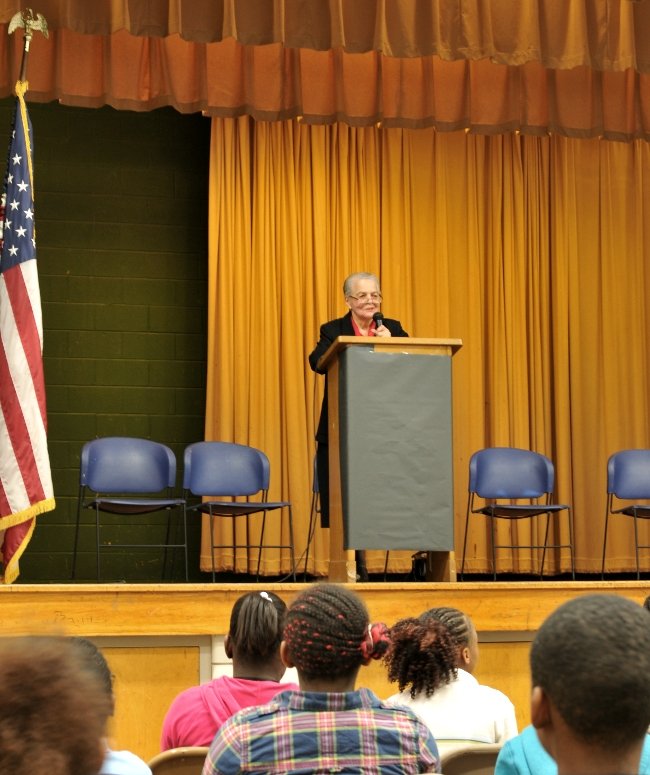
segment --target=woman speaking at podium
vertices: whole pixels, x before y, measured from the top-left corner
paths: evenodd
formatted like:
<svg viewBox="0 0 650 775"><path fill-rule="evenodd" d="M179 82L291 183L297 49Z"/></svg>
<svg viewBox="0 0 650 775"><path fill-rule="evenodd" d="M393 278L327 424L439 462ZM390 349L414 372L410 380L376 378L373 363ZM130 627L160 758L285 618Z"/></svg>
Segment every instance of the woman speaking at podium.
<svg viewBox="0 0 650 775"><path fill-rule="evenodd" d="M344 281L343 290L345 303L349 311L343 317L335 319L321 325L319 342L309 356L310 367L317 373L326 373L317 367L318 362L338 336L407 337L408 333L402 327L399 321L384 317L380 310L382 299L379 280L373 273L358 272L348 276ZM317 445L316 462L320 498L321 527L329 527L328 403L327 381L316 436ZM361 580L367 579L364 552L356 551L357 573Z"/></svg>

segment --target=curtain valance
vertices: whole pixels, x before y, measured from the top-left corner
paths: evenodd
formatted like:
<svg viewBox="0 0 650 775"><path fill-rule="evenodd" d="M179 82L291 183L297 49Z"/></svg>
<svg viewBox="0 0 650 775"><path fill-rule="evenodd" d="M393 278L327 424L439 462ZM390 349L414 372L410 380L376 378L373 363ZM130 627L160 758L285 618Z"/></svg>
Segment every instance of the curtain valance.
<svg viewBox="0 0 650 775"><path fill-rule="evenodd" d="M601 136L612 139L649 138L650 126L650 0L587 0L580 2L489 0L228 0L103 0L37 0L29 5L48 18L50 38L34 33L28 70L29 99L89 107L107 104L119 109L146 110L169 105L182 112L200 112L221 117L250 115L259 120L277 120L301 116L308 123L344 122L354 126L376 125L497 133L516 130L532 134L554 132L576 137ZM0 96L12 92L20 64L23 34L7 35L8 23L20 4L0 0Z"/></svg>
<svg viewBox="0 0 650 775"><path fill-rule="evenodd" d="M189 42L210 43L231 38L244 45L264 45L278 43L287 48L303 48L321 51L340 49L349 53L378 52L385 56L405 58L436 55L445 60L486 59L503 64L520 65L532 60L552 69L568 69L579 66L618 71L630 68L646 73L650 68L650 5L644 0L526 0L522 3L511 0L92 0L0 0L0 22L6 22L21 8L29 7L45 15L51 28L66 28L81 34L106 36L124 30L135 36L164 37L175 35Z"/></svg>

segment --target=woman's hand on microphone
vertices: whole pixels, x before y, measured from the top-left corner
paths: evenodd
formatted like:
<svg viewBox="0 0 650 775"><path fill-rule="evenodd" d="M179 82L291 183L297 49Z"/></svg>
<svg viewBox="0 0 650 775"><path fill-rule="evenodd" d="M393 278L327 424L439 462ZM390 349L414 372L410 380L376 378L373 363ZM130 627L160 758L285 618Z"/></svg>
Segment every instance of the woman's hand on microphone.
<svg viewBox="0 0 650 775"><path fill-rule="evenodd" d="M378 337L387 338L392 336L390 331L383 323L375 329L375 336Z"/></svg>

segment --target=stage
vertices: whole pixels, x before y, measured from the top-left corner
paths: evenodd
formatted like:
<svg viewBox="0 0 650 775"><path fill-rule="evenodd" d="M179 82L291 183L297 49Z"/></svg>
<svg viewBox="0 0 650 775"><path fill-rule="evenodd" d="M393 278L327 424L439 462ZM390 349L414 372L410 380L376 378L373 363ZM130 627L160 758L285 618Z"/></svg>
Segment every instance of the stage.
<svg viewBox="0 0 650 775"><path fill-rule="evenodd" d="M16 585L1 587L3 634L59 634L92 637L104 650L116 679L116 712L113 729L114 747L131 749L145 759L157 753L161 722L172 699L183 689L228 669L222 646L234 600L249 590L273 590L289 604L305 584L261 584L114 584ZM528 670L528 646L541 621L556 607L574 596L599 592L620 594L642 603L650 591L650 581L574 582L512 582L404 583L360 583L353 586L366 602L372 620L391 624L404 616L415 616L430 607L445 605L461 609L472 617L479 634L480 658L476 674L480 681L503 690L515 704L520 728L529 722L530 680ZM382 698L397 690L386 681L381 663L374 663L360 672L358 684L371 687Z"/></svg>

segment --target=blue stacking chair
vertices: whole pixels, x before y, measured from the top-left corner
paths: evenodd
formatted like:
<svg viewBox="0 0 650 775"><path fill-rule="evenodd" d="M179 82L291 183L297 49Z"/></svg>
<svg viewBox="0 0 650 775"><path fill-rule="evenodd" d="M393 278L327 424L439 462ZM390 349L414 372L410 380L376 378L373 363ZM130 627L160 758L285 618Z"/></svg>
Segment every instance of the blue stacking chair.
<svg viewBox="0 0 650 775"><path fill-rule="evenodd" d="M129 437L104 437L89 441L82 448L80 466L80 480L72 568L72 579L76 574L79 531L82 509L90 509L95 511L97 567L97 581L101 580L100 556L103 551L119 549L165 548L164 575L168 549L184 549L185 577L188 581L187 525L183 499L172 496L176 475L176 459L172 450L165 445L148 439ZM164 542L146 543L124 543L113 541L103 541L100 520L101 512L125 517L148 514L162 511L168 511L166 538ZM183 542L170 542L171 518L174 509L183 517Z"/></svg>
<svg viewBox="0 0 650 775"><path fill-rule="evenodd" d="M638 526L638 519L650 519L650 449L630 449L617 452L609 457L607 471L607 499L601 575L604 579L608 522L610 513L633 517L636 563L636 578L640 579L639 549L649 549L649 545L639 543ZM641 503L635 502L614 509L615 501L646 501Z"/></svg>
<svg viewBox="0 0 650 775"><path fill-rule="evenodd" d="M292 510L290 501L268 502L268 492L270 480L270 463L265 453L253 447L229 442L206 441L192 444L185 449L183 486L187 511L199 511L209 517L212 572L212 580L215 581L215 549L232 548L234 559L237 548L256 548L258 552L256 576L258 580L262 553L265 548L288 549L290 553L291 575L296 581ZM272 511L280 511L285 508L288 514L289 542L284 544L264 545L264 534L267 514ZM234 519L238 517L249 517L255 514L262 514L262 523L259 544L237 544ZM214 533L214 519L218 517L231 517L233 521L233 544L215 544ZM200 497L202 501L194 505L187 505L191 496ZM246 497L247 501L234 501L234 497Z"/></svg>
<svg viewBox="0 0 650 775"><path fill-rule="evenodd" d="M552 494L554 487L554 465L546 456L530 450L508 447L491 447L474 452L470 460L469 491L466 516L464 541L460 574L463 578L467 544L469 519L471 514L479 514L490 518L493 578L496 579L496 550L503 548L516 549L523 548L543 550L539 574L542 579L545 559L547 549L570 548L572 578L575 579L573 532L571 509L569 505L552 503ZM546 520L544 543L528 545L514 544L496 544L494 520L500 518L512 520L545 516ZM569 544L548 544L550 517L564 511L568 514ZM474 507L475 497L489 502L479 508ZM526 503L511 503L522 500ZM503 499L511 502L502 504Z"/></svg>

